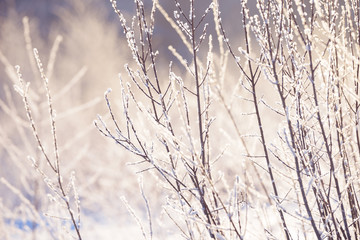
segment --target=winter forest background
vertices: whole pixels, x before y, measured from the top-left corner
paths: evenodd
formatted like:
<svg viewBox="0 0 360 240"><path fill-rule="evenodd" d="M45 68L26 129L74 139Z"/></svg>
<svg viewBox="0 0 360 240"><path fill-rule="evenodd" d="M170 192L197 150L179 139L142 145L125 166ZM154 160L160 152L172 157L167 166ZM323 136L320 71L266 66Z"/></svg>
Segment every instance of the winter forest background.
<svg viewBox="0 0 360 240"><path fill-rule="evenodd" d="M262 0L255 1L183 0L54 1L38 0L25 1L3 0L0 4L0 239L309 239L358 239L360 232L359 178L360 142L359 132L360 24L360 2L355 0L338 1Z"/></svg>

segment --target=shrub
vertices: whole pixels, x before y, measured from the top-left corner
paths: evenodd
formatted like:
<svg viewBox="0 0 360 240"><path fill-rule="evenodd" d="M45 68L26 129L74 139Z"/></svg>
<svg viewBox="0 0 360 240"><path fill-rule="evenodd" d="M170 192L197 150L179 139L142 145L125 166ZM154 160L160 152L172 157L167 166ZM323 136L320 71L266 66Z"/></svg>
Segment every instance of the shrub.
<svg viewBox="0 0 360 240"><path fill-rule="evenodd" d="M157 0L153 0L149 10L141 0L134 0L135 15L128 19L118 7L115 0L111 0L112 7L119 18L133 61L125 65L126 76L119 74L121 88L118 102L110 98L111 87L104 94L108 117L98 116L94 123L99 132L133 155L131 162L141 175L140 188L145 205L147 227L126 199L122 198L128 210L136 220L145 239L156 237L154 227L160 208L184 239L261 239L265 238L294 239L358 239L360 234L358 192L358 160L360 156L360 142L358 122L359 94L359 15L357 2L321 1L305 3L298 1L257 1L256 8L250 10L247 0L240 0L240 11L236 20L242 40L239 44L234 42L217 0L211 1L204 8L204 2L190 0L184 3L174 0L175 11L172 18ZM166 52L155 50L157 21L167 21L184 46L167 46L172 59L165 66ZM48 160L40 140L36 137L40 149L57 178L57 188L63 189L59 168L53 116L50 112L56 163ZM66 193L57 194L63 202L79 239L80 232ZM145 187L152 184L163 190L161 197L146 194ZM26 95L26 84L21 91L29 121L33 124ZM153 202L161 202L162 207L151 208ZM171 227L156 225L163 232ZM45 84L51 110L50 92ZM46 79L39 64L40 75ZM58 189L50 187L55 196ZM76 204L78 198L73 185Z"/></svg>

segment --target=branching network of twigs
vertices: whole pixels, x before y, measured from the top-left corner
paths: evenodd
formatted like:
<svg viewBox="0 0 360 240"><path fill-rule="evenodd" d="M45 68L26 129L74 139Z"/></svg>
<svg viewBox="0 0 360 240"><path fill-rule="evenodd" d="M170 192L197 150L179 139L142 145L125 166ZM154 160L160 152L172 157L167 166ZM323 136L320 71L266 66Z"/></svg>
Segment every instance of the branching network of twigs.
<svg viewBox="0 0 360 240"><path fill-rule="evenodd" d="M133 61L125 66L126 76L119 74L121 89L120 104L110 98L111 88L104 93L109 119L98 116L94 123L101 134L109 138L135 156L133 164L141 168L141 173L152 172L159 177L167 195L163 210L185 239L251 239L264 237L280 239L359 239L360 233L358 192L359 186L360 135L359 131L360 19L359 0L340 1L260 0L253 6L245 0L240 0L239 18L235 19L242 42L236 48L218 1L198 1L173 1L175 9L172 18L157 0L153 0L151 9L147 9L141 0L134 0L136 12L129 22L115 0L109 0L120 21ZM23 80L19 67L15 67L21 85L16 88L23 100L27 117L41 153L55 179L39 167L38 160L31 158L35 169L41 174L57 201L63 203L78 239L81 239L79 198L75 186L75 178L73 174L67 187L63 180L56 133L55 115L48 83L36 48L34 56L47 95L55 160L50 157L40 137L32 115L28 92L29 85ZM164 55L155 49L154 37L157 18L165 19L182 41L184 50L172 45L167 48L176 59L165 67L157 64ZM216 177L219 160L232 162L238 172L230 188L222 176ZM144 239L152 239L154 234L149 201L140 183L141 192L145 201L149 223L148 230L140 224ZM227 147L220 129L213 127L221 116L227 120L219 125L225 125L234 147ZM279 213L274 217L277 228L265 223L262 214L269 211ZM249 114L243 111L244 101L252 110ZM246 121L256 123L246 131ZM131 214L136 217L129 204L123 199ZM232 64L237 68L230 73L237 79L229 77ZM255 220L261 223L260 228L252 225ZM244 155L236 155L239 148ZM71 208L76 205L77 215ZM75 198L70 200L70 190ZM276 96L269 100L266 95ZM257 138L254 143L249 138ZM119 105L122 113L118 114Z"/></svg>

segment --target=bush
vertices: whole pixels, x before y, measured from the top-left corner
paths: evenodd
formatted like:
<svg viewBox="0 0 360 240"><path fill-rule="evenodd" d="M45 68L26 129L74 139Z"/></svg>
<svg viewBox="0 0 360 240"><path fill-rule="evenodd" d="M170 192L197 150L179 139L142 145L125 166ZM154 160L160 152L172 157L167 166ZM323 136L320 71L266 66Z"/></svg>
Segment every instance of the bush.
<svg viewBox="0 0 360 240"><path fill-rule="evenodd" d="M140 175L140 191L145 205L139 217L125 197L120 198L138 224L145 240L161 236L169 229L185 239L261 239L265 238L286 239L358 239L360 233L358 193L358 181L360 142L358 122L359 94L359 14L356 2L315 1L305 4L299 1L258 1L254 10L245 0L241 1L238 17L231 20L238 25L236 34L229 27L217 1L210 1L204 8L204 2L192 0L185 3L175 0L173 17L155 0L148 9L141 0L134 0L135 14L129 18L117 6L115 0L110 0L112 6L119 18L132 59L125 67L126 76L119 75L121 90L117 101L110 98L111 87L104 94L108 115L104 117L98 116L94 123L100 133L115 142L115 146L107 144L107 150L119 146L131 155L131 163ZM47 78L35 49L35 57L48 99L55 161L50 159L40 138L32 116L27 93L28 87L22 79L19 67L17 74L21 84L17 89L25 104L26 113L44 162L49 166L48 172L43 171L36 159L32 163L45 181L54 199L62 207L57 216L68 216L67 230L81 240L79 197L72 174L67 189L60 171L61 165L58 155L55 120ZM166 63L167 52L156 50L156 23L165 19L172 28L171 33L179 36L182 46L167 46L172 60ZM1 181L14 192L18 191L3 177ZM30 201L26 207L38 215L38 211ZM149 195L145 188L152 188L161 190ZM171 226L158 224L161 219L171 222ZM231 40L239 32L242 42Z"/></svg>

